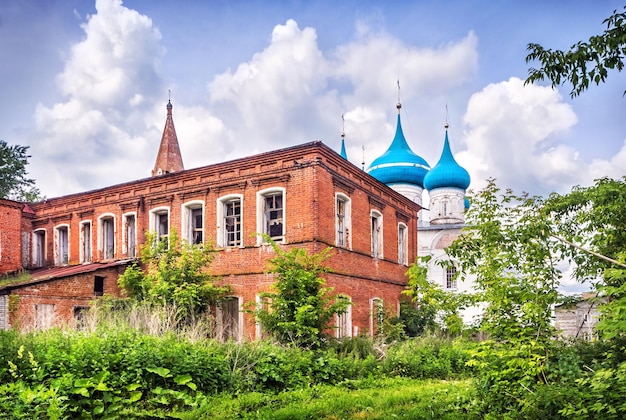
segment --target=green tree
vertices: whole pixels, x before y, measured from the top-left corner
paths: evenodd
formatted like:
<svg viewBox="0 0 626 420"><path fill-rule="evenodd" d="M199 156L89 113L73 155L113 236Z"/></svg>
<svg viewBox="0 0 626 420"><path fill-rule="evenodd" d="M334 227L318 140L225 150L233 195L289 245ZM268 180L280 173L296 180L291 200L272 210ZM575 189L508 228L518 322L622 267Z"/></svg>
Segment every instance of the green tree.
<svg viewBox="0 0 626 420"><path fill-rule="evenodd" d="M255 310L255 314L264 329L280 342L306 348L318 348L323 346L328 337L331 321L335 315L345 313L349 304L348 298L331 294L332 289L325 286L325 280L320 276L329 270L322 263L331 256L332 248L327 248L316 254L309 254L307 250L300 248L293 248L286 252L267 238L276 254L270 261L270 272L275 274L276 281L271 292L264 293L261 297L268 302L267 308L262 306Z"/></svg>
<svg viewBox="0 0 626 420"><path fill-rule="evenodd" d="M558 250L558 241L551 236L552 226L551 220L541 213L543 202L542 198L525 195L517 196L510 189L502 193L491 178L486 188L471 196L472 204L466 218L468 226L463 233L447 250L448 254L459 263L461 277L474 276L479 299L484 302L484 311L481 329L491 338L480 346L472 362L479 368L478 395L480 403L486 412L510 413L520 409L524 399L545 382L544 372L552 349L555 331L551 323L551 310L558 298L557 287L559 283L560 274L556 266L559 261Z"/></svg>
<svg viewBox="0 0 626 420"><path fill-rule="evenodd" d="M15 200L32 202L40 199L40 192L35 186L35 181L27 177L26 167L30 157L27 153L29 146L9 145L4 141L0 139L0 198L5 198Z"/></svg>
<svg viewBox="0 0 626 420"><path fill-rule="evenodd" d="M432 283L428 280L428 263L432 256L420 257L406 272L408 278L407 287L402 293L409 297L416 307L416 311L405 311L407 316L412 315L413 324L418 320L421 325L414 325L411 330L417 329L422 334L436 329L439 320L443 331L452 335L457 335L462 332L463 324L459 311L470 303L470 297L461 293L445 291L437 285Z"/></svg>
<svg viewBox="0 0 626 420"><path fill-rule="evenodd" d="M135 264L129 267L118 279L118 283L132 299L156 305L172 305L178 309L180 322L186 322L192 317L206 312L211 304L215 303L230 292L230 287L216 284L216 278L209 273L208 269L214 257L213 250L209 245L194 245L180 239L176 231L172 230L168 241L156 241L154 234L148 234L145 242L140 250L141 258L141 265Z"/></svg>
<svg viewBox="0 0 626 420"><path fill-rule="evenodd" d="M606 29L601 35L591 36L587 42L580 41L570 47L568 51L546 49L539 44L533 43L528 44L526 62L537 61L541 64L540 68L530 68L526 84L544 80L550 81L553 87L569 82L573 86L569 96L575 97L589 88L590 83L604 83L608 75L609 70L621 71L624 67L624 60L626 52L626 13L614 10L613 14L602 22L606 25Z"/></svg>

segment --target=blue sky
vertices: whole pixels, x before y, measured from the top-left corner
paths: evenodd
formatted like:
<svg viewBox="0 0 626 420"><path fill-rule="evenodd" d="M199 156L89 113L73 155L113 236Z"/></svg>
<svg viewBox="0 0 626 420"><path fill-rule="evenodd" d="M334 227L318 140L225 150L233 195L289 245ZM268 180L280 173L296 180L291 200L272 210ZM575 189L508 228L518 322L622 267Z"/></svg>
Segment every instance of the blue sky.
<svg viewBox="0 0 626 420"><path fill-rule="evenodd" d="M338 151L344 123L349 160L359 166L364 158L366 165L385 151L393 137L399 78L403 128L411 149L435 166L441 150L447 117L453 153L473 178L471 188L480 188L487 177L496 177L501 186L543 195L553 191L565 192L578 184L587 185L600 176L622 177L626 172L625 80L623 73L610 73L608 82L570 100L570 85L553 90L541 85L523 86L529 68L524 60L528 42L563 49L603 30L602 20L625 4L615 1L472 1L246 1L48 0L17 0L0 2L0 90L4 104L0 119L0 138L11 144L29 145L32 156L28 170L45 196L53 197L150 176L165 119L169 90L174 108L174 119L186 168L190 168L320 139Z"/></svg>

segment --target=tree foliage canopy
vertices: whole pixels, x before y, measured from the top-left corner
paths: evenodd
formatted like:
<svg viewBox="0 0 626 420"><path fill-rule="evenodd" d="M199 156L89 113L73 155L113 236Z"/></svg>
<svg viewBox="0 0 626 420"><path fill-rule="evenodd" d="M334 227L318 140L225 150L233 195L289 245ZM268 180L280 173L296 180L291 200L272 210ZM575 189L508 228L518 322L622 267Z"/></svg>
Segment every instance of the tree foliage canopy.
<svg viewBox="0 0 626 420"><path fill-rule="evenodd" d="M4 141L0 139L0 198L31 202L40 199L40 192L35 186L35 181L27 177L26 166L30 157L27 153L29 146L9 145Z"/></svg>
<svg viewBox="0 0 626 420"><path fill-rule="evenodd" d="M208 310L208 306L215 303L230 291L230 287L217 285L216 280L208 270L213 258L212 247L204 245L192 245L180 239L176 232L172 230L168 241L156 241L155 235L149 234L140 251L142 266L137 264L130 267L119 277L118 282L131 298L141 301L159 305L169 304L175 306L179 311L180 319L184 320L192 316L201 314Z"/></svg>
<svg viewBox="0 0 626 420"><path fill-rule="evenodd" d="M270 262L271 266L270 271L276 275L276 281L271 292L262 294L262 298L269 302L267 307L260 306L255 312L263 328L282 343L292 344L306 348L314 348L322 346L327 335L327 330L331 328L330 323L335 315L345 313L349 304L349 300L341 296L331 294L332 289L325 286L325 281L320 275L329 270L322 264L330 255L332 249L328 248L317 254L309 254L307 250L300 248L293 248L288 251L281 250L276 243L269 241L277 254Z"/></svg>
<svg viewBox="0 0 626 420"><path fill-rule="evenodd" d="M613 14L602 22L606 25L606 29L602 34L590 37L588 41L580 41L570 47L567 51L547 49L536 43L530 43L527 48L529 52L526 58L526 62L539 61L541 68L530 68L526 84L544 80L550 81L553 87L569 82L573 86L569 96L574 97L588 89L591 83L599 84L605 82L610 69L620 71L624 68L624 61L626 54L626 13L614 10Z"/></svg>

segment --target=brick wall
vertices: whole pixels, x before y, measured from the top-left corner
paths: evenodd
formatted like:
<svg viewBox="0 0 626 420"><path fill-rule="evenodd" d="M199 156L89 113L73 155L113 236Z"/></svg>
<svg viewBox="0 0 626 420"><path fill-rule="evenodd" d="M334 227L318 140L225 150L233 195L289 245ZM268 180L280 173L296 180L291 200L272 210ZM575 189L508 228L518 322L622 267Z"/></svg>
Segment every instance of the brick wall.
<svg viewBox="0 0 626 420"><path fill-rule="evenodd" d="M0 199L0 276L9 273L22 270L22 243L21 236L22 210L23 204L8 200Z"/></svg>
<svg viewBox="0 0 626 420"><path fill-rule="evenodd" d="M46 229L47 264L55 264L55 229L62 225L69 226L69 265L81 263L81 222L91 221L92 261L103 261L100 221L103 214L115 219L115 259L125 259L123 214L136 213L137 244L145 242L145 232L151 228L150 212L155 209L168 209L170 228L183 233L184 205L192 201L204 203L204 242L215 244L222 233L217 209L219 198L238 193L242 198L242 247L218 248L210 270L234 287L234 295L252 303L258 293L269 288L273 279L266 274L267 262L273 255L272 247L257 244L258 194L270 188L283 189L285 212L285 250L291 246L305 247L312 252L318 252L328 246L335 246L335 195L340 193L349 198L351 207L350 241L346 248L337 248L328 263L332 270L328 277L329 284L338 293L349 295L354 302L353 322L362 332L370 326L370 300L375 297L383 299L388 310L395 314L400 293L406 283L406 266L398 263L398 223L406 223L409 233L408 253L410 263L416 254L418 205L382 184L321 143L314 142L247 158L118 185L98 190L51 199L33 205L32 230ZM383 258L371 258L371 214L373 210L383 215ZM68 314L60 299L74 296L74 289L67 279L57 295L59 312ZM250 337L254 330L254 321L246 313L244 323L244 337ZM42 299L53 290L47 288L46 293L34 294L32 299ZM20 319L25 323L32 319L32 314L22 314Z"/></svg>

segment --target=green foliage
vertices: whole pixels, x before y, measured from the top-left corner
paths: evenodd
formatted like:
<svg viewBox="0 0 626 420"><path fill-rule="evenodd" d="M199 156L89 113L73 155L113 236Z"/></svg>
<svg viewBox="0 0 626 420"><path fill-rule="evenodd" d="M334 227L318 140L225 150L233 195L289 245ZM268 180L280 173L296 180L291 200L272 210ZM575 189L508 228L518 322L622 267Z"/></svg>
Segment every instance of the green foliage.
<svg viewBox="0 0 626 420"><path fill-rule="evenodd" d="M230 287L217 285L216 280L208 271L208 267L214 258L211 247L204 245L193 245L181 240L173 229L167 241L157 241L153 234L149 234L145 243L141 249L141 258L142 266L132 265L119 277L118 283L127 293L134 300L147 302L155 306L164 305L172 305L179 311L178 318L184 323L203 313L208 309L208 305L214 303L230 291Z"/></svg>
<svg viewBox="0 0 626 420"><path fill-rule="evenodd" d="M30 157L27 153L29 146L14 145L10 146L4 140L0 140L0 198L31 202L41 199L40 191L35 186L35 181L27 177L26 166Z"/></svg>
<svg viewBox="0 0 626 420"><path fill-rule="evenodd" d="M467 215L468 228L448 249L448 254L459 262L462 276L474 275L478 295L485 304L481 328L493 340L484 343L475 351L471 364L476 367L479 377L478 396L485 410L505 413L518 410L523 398L545 382L545 368L553 347L554 329L551 323L551 310L558 298L557 288L560 274L556 267L560 257L554 253L556 240L551 237L552 221L540 212L543 202L539 197L517 196L510 191L501 193L494 180L489 180L485 189L472 196L472 205Z"/></svg>
<svg viewBox="0 0 626 420"><path fill-rule="evenodd" d="M590 83L600 84L605 82L609 70L621 71L624 67L624 59L626 52L626 13L614 10L613 14L602 22L606 25L606 29L601 35L591 36L587 42L580 41L575 44L567 51L547 49L536 43L527 44L529 53L526 58L526 62L537 60L541 65L540 69L530 68L526 83L532 83L546 79L550 81L553 87L569 82L572 86L571 97L575 97L589 88Z"/></svg>
<svg viewBox="0 0 626 420"><path fill-rule="evenodd" d="M424 318L424 325L418 328L422 332L427 331L437 324L435 319L439 318L442 322L441 328L446 332L452 335L459 335L463 328L463 322L458 312L470 303L470 297L462 293L442 290L439 286L429 281L427 276L428 270L427 264L431 260L431 256L419 257L415 263L411 265L407 271L408 280L407 287L402 293L411 298ZM445 265L447 262L439 262Z"/></svg>
<svg viewBox="0 0 626 420"><path fill-rule="evenodd" d="M262 307L255 309L255 314L264 329L281 343L288 343L304 348L319 348L327 341L330 324L335 315L345 313L349 304L346 298L331 294L332 289L325 286L325 282L321 275L328 270L322 263L330 256L331 248L327 248L320 253L311 255L303 248L293 248L288 251L283 251L275 242L270 242L276 254L270 261L271 267L270 272L275 274L276 282L273 286L273 291L262 294L262 299L266 300L269 304L267 308Z"/></svg>

